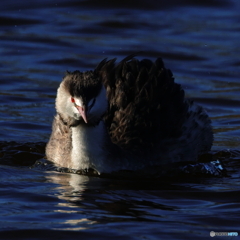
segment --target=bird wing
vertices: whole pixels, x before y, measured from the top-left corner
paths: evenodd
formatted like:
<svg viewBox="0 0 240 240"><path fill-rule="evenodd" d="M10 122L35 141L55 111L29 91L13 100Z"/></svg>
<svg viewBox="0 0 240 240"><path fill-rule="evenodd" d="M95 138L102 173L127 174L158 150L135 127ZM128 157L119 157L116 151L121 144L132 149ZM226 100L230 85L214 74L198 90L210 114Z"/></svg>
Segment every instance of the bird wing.
<svg viewBox="0 0 240 240"><path fill-rule="evenodd" d="M95 71L100 75L107 92L107 96L109 104L109 109L105 116L105 122L112 142L125 149L138 150L144 148L154 147L157 142L166 137L178 137L181 133L181 127L184 121L188 106L184 100L184 92L180 85L175 83L173 76L171 71L165 68L162 59L158 58L155 62L145 59L140 61L134 58L134 55L130 55L117 64L115 64L116 59L108 60L104 59L98 66Z"/></svg>

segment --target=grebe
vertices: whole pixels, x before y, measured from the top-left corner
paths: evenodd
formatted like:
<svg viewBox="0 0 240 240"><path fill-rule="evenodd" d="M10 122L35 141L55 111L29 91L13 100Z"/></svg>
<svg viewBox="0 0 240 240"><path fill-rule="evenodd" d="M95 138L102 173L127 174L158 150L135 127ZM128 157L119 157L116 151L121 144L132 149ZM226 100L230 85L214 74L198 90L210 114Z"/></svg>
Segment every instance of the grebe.
<svg viewBox="0 0 240 240"><path fill-rule="evenodd" d="M52 133L46 148L46 157L51 161L62 167L79 170L93 169L100 173L109 173L121 170L139 170L151 166L159 166L184 161L197 161L198 156L210 150L213 142L213 135L210 119L202 107L184 97L184 91L180 84L175 83L171 71L165 68L163 61L159 58L154 62L148 59L138 60L131 54L116 65L116 59L109 60L105 59L99 63L95 70L83 72L78 71L68 72L58 88L56 100L56 115L54 119Z"/></svg>

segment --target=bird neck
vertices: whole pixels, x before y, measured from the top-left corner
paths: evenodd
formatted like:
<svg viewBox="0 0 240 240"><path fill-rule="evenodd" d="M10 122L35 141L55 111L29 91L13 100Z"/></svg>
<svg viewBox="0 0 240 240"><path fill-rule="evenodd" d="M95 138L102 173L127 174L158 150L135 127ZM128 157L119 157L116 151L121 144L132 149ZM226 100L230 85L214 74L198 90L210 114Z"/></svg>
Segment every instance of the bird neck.
<svg viewBox="0 0 240 240"><path fill-rule="evenodd" d="M104 150L104 145L106 141L106 128L102 120L98 125L94 126L87 126L87 124L80 124L76 127L72 127L72 151L71 155L72 161L72 169L87 169L92 168L97 169L101 168L105 155Z"/></svg>

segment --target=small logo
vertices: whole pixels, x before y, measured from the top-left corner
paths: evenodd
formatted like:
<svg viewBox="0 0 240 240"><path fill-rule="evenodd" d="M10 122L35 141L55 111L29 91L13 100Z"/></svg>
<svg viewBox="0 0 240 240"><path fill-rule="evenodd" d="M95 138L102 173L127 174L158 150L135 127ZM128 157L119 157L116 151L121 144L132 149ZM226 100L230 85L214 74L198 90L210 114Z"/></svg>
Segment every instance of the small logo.
<svg viewBox="0 0 240 240"><path fill-rule="evenodd" d="M214 237L215 236L215 232L213 231L211 231L210 234L211 237Z"/></svg>

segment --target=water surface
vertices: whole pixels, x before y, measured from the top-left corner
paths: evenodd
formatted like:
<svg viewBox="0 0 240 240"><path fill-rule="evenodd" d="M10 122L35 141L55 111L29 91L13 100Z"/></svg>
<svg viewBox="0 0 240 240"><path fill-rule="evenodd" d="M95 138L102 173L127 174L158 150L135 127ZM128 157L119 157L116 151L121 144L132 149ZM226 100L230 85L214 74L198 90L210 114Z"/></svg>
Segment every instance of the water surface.
<svg viewBox="0 0 240 240"><path fill-rule="evenodd" d="M239 18L240 4L238 0L180 1L173 0L165 1L97 1L93 0L83 1L66 0L50 1L20 1L8 0L1 3L0 20L0 75L0 141L35 142L48 140L51 130L51 123L55 112L54 103L57 88L66 71L93 69L103 58L117 58L121 60L127 55L141 51L140 59L146 57L153 60L157 57L163 57L166 67L171 69L177 82L182 84L187 96L204 106L212 120L215 137L213 151L225 163L229 176L222 178L200 178L144 180L140 181L92 177L26 167L0 165L0 200L1 204L0 221L1 239L35 239L55 237L62 239L82 237L89 239L104 239L108 238L127 239L206 239L211 231L222 232L239 231L240 197L239 165L240 153L240 69L240 37Z"/></svg>

